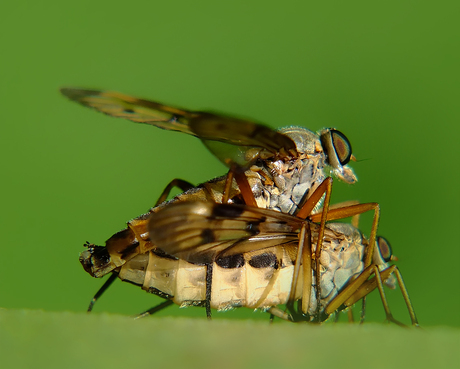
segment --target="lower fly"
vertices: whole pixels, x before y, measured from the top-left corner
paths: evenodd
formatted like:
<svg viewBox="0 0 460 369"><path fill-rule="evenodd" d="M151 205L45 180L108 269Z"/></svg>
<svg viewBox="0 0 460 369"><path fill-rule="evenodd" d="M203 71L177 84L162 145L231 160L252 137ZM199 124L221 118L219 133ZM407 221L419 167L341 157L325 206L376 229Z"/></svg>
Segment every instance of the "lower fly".
<svg viewBox="0 0 460 369"><path fill-rule="evenodd" d="M396 265L387 264L393 259L389 243L384 238L375 236L379 215L374 216L374 223L370 239L365 238L357 228L345 223L327 223L320 238L321 226L315 222L321 218L321 214L311 216L309 220L271 210L255 208L244 205L222 204L207 202L181 202L168 205L151 215L148 224L150 240L158 247L136 256L115 270L111 278L118 278L140 286L145 290L166 299L164 303L145 312L141 316L153 313L173 303L182 307L191 306L205 306L209 317L211 309L223 311L239 307L261 310L288 321L322 322L329 318L332 314L351 307L374 289L378 289L384 308L387 320L404 325L392 317L385 294L384 285L393 288L398 284L403 295L413 325L417 326L418 322L400 272ZM327 220L356 215L373 208L377 214L378 205L373 204L359 204L329 210ZM84 253L103 256L103 249L92 245Z"/></svg>

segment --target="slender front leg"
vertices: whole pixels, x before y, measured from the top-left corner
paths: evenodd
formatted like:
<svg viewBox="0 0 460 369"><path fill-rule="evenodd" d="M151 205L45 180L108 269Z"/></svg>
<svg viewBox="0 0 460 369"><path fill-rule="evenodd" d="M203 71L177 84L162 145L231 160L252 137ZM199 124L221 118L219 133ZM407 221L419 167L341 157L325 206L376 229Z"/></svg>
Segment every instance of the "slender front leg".
<svg viewBox="0 0 460 369"><path fill-rule="evenodd" d="M111 275L94 296L90 302L89 306L87 310L88 313L91 312L96 302L101 296L110 286L116 279L119 275L115 273L112 273Z"/></svg>
<svg viewBox="0 0 460 369"><path fill-rule="evenodd" d="M341 219L358 215L362 214L368 211L374 211L373 223L372 226L369 241L369 250L366 256L365 263L365 267L371 266L375 246L376 234L378 228L378 224L380 215L380 208L378 203L366 203L362 204L352 205L341 208L332 209L328 210L327 215L326 221ZM324 209L322 213L314 214L309 217L311 221L316 222L323 222L324 214Z"/></svg>
<svg viewBox="0 0 460 369"><path fill-rule="evenodd" d="M171 191L174 187L177 187L183 191L187 191L194 187L192 184L186 181L179 179L173 179L166 187L161 194L154 206L156 207L167 199Z"/></svg>
<svg viewBox="0 0 460 369"><path fill-rule="evenodd" d="M173 304L173 301L171 300L166 300L158 305L147 310L142 313L141 313L136 316L134 316L134 319L138 319L146 317L151 315Z"/></svg>
<svg viewBox="0 0 460 369"><path fill-rule="evenodd" d="M418 322L416 316L400 273L396 266L393 265L382 271L379 271L377 265L373 264L367 268L355 279L346 286L329 304L325 309L325 313L329 315L336 311L342 306L349 307L366 296L376 288L378 288L386 316L386 320L397 324L401 326L406 326L394 318L390 310L388 302L385 295L383 283L392 273L396 274L398 282L407 306L411 320L413 326L418 326ZM368 279L372 274L375 277Z"/></svg>
<svg viewBox="0 0 460 369"><path fill-rule="evenodd" d="M211 307L212 287L212 282L213 264L211 263L206 265L206 294L205 298L206 298L205 302L206 314L208 320L211 320Z"/></svg>
<svg viewBox="0 0 460 369"><path fill-rule="evenodd" d="M319 320L321 305L320 306L321 296L321 284L320 261L322 246L324 235L326 222L328 219L329 206L333 180L330 176L322 182L302 207L297 213L296 216L303 219L310 215L314 208L324 195L325 193L325 198L321 214L320 227L318 234L318 239L314 255L310 249L309 251L315 263L316 290L317 310L316 316ZM302 303L303 314L307 312L303 310L308 308L309 296L305 303Z"/></svg>
<svg viewBox="0 0 460 369"><path fill-rule="evenodd" d="M357 289L353 295L342 303L346 306L351 306L371 292L376 288L383 291L383 283L392 273L396 276L398 283L411 319L412 326L419 326L419 324L406 287L403 280L401 273L396 265L392 265L379 273L379 277L374 277L366 281ZM392 317L385 295L381 293L383 306L387 315L387 320L392 321L398 324L401 324Z"/></svg>
<svg viewBox="0 0 460 369"><path fill-rule="evenodd" d="M238 185L245 204L250 206L257 207L258 207L253 193L245 173L241 168L237 167L232 167L231 171L233 171L233 175Z"/></svg>

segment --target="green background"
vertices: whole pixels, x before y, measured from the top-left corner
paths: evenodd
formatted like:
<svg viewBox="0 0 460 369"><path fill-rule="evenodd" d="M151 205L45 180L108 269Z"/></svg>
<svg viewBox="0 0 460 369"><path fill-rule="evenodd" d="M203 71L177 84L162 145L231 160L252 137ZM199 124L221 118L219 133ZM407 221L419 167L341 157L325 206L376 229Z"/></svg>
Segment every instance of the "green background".
<svg viewBox="0 0 460 369"><path fill-rule="evenodd" d="M0 112L2 172L0 306L9 309L82 312L103 281L90 278L82 269L77 259L85 241L101 244L127 222L152 206L166 184L175 176L197 184L224 173L225 169L195 138L103 116L68 101L57 93L60 86L110 89L192 109L208 109L256 119L273 127L301 125L314 130L335 126L348 136L359 161L352 164L360 181L353 186L335 181L332 201L355 200L380 202L382 211L379 232L391 241L421 326L460 326L458 211L459 205L459 58L458 1L286 1L235 1L226 3L213 1L89 1L67 2L46 0L39 2L3 2L0 6ZM162 301L133 286L117 282L98 303L94 311L135 314ZM395 318L409 322L399 290L387 292ZM368 304L369 320L379 322L385 317L377 294L373 293ZM244 310L214 315L218 318L267 319L265 315ZM203 316L204 310L172 308L158 315ZM362 217L361 229L370 232L371 216Z"/></svg>

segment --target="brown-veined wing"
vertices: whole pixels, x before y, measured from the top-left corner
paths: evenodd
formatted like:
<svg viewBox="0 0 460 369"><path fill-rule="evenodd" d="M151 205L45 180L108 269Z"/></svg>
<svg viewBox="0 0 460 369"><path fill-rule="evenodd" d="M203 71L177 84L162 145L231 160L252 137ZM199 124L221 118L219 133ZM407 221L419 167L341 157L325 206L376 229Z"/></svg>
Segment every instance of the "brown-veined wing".
<svg viewBox="0 0 460 369"><path fill-rule="evenodd" d="M242 205L228 204L220 204L209 202L184 202L169 204L157 212L151 214L148 226L150 240L157 247L169 254L193 263L202 264L210 263L217 258L244 253L281 245L297 245L300 228L305 221L293 216L275 211Z"/></svg>
<svg viewBox="0 0 460 369"><path fill-rule="evenodd" d="M234 164L244 167L251 163L258 158L264 158L276 155L283 156L297 156L296 146L292 139L283 134L256 122L223 115L205 112L198 112L190 111L139 98L134 97L117 92L74 88L61 88L61 93L70 99L88 107L93 108L110 116L124 118L139 123L146 123L167 130L178 131L199 137L212 153L228 167Z"/></svg>

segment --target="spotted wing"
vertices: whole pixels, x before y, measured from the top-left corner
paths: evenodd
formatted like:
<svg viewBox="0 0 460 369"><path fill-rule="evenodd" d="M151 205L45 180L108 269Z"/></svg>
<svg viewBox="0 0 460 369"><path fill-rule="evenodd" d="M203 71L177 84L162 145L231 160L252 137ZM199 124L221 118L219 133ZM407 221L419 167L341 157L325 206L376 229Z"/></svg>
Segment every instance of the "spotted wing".
<svg viewBox="0 0 460 369"><path fill-rule="evenodd" d="M226 204L219 204L208 202L183 202L171 204L151 215L148 226L150 239L155 246L160 248L168 254L181 258L193 263L206 264L218 257L234 255L286 244L297 244L299 231L304 221L296 217L271 210L255 208L242 205Z"/></svg>
<svg viewBox="0 0 460 369"><path fill-rule="evenodd" d="M149 124L167 130L178 131L199 137L212 153L228 166L235 164L243 166L248 164L257 158L276 154L287 155L296 155L296 147L294 142L288 137L263 125L247 120L217 114L202 112L195 112L165 105L152 101L141 99L116 92L73 88L62 88L61 93L70 99L88 107L93 108L110 116L124 118L135 122Z"/></svg>

